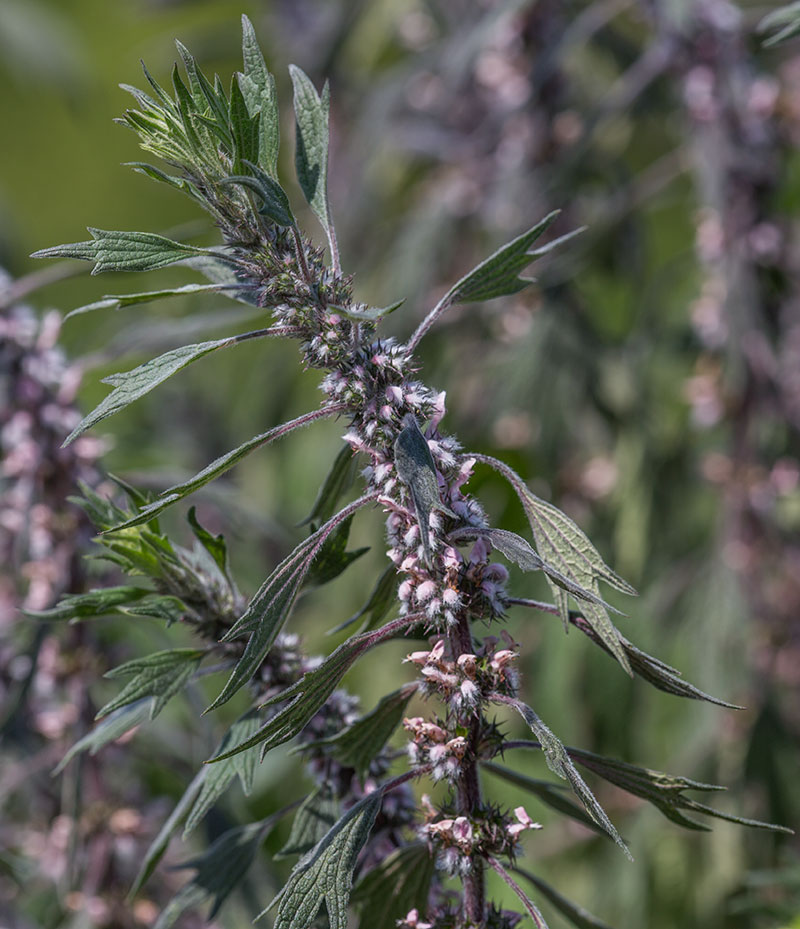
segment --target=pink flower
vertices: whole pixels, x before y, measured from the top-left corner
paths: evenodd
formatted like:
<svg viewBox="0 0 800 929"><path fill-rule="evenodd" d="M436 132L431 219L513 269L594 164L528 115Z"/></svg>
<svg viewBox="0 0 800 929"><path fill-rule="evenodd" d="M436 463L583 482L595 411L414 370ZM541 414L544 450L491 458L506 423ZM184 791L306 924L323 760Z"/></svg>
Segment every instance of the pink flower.
<svg viewBox="0 0 800 929"><path fill-rule="evenodd" d="M539 823L533 822L524 807L521 806L514 809L514 814L519 822L516 824L512 824L506 827L507 833L511 836L512 840L517 840L518 836L524 831L528 829L541 829L542 827Z"/></svg>

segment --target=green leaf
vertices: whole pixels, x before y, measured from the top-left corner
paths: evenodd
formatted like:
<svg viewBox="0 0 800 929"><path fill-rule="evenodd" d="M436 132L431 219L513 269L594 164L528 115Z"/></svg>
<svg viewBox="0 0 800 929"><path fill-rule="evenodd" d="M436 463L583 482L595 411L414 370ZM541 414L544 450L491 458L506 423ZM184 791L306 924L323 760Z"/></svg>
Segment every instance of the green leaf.
<svg viewBox="0 0 800 929"><path fill-rule="evenodd" d="M181 798L147 850L136 877L128 895L130 901L144 885L152 874L167 849L170 840L184 816L192 805L208 774L208 769L205 765L198 772L188 786Z"/></svg>
<svg viewBox="0 0 800 929"><path fill-rule="evenodd" d="M521 773L492 762L486 761L481 763L483 768L511 783L524 789L535 795L540 801L550 808L579 822L596 832L604 836L608 834L584 810L565 795L566 788L558 784L533 778Z"/></svg>
<svg viewBox="0 0 800 929"><path fill-rule="evenodd" d="M215 536L208 532L199 522L196 515L196 509L193 505L188 512L188 521L195 536L219 568L223 575L227 575L228 563L227 547L223 535L219 534Z"/></svg>
<svg viewBox="0 0 800 929"><path fill-rule="evenodd" d="M349 446L345 444L337 455L331 468L322 485L309 515L297 525L302 526L309 523L325 521L332 516L340 498L349 490L353 483L358 459Z"/></svg>
<svg viewBox="0 0 800 929"><path fill-rule="evenodd" d="M341 409L334 406L312 412L254 437L233 450L216 459L188 480L167 489L151 503L143 507L137 514L106 528L118 531L134 527L150 521L173 504L209 483L232 468L252 451L318 419L337 414Z"/></svg>
<svg viewBox="0 0 800 929"><path fill-rule="evenodd" d="M278 906L273 929L309 929L324 902L328 915L330 929L347 929L347 912L353 872L359 853L366 843L381 804L381 791L375 791L364 798L347 812L294 868L286 884L259 918L272 908Z"/></svg>
<svg viewBox="0 0 800 929"><path fill-rule="evenodd" d="M225 703L248 682L261 664L289 616L308 572L328 537L348 516L375 496L363 497L351 504L330 520L299 546L270 575L253 598L245 611L221 640L227 642L249 632L250 637L241 656L222 691L206 712L214 709Z"/></svg>
<svg viewBox="0 0 800 929"><path fill-rule="evenodd" d="M186 821L183 834L184 838L196 827L228 788L232 780L238 775L245 795L249 795L252 789L258 757L258 752L254 749L236 755L217 765L204 767L206 773L199 794L193 804ZM217 753L223 753L229 748L252 736L259 728L260 722L257 712L252 709L236 721L226 733L217 749Z"/></svg>
<svg viewBox="0 0 800 929"><path fill-rule="evenodd" d="M240 85L245 75L234 75L231 81L231 85L229 109L229 118L233 137L235 158L234 165L237 171L241 171L244 163L257 161L259 155L260 115L258 111L251 115Z"/></svg>
<svg viewBox="0 0 800 929"><path fill-rule="evenodd" d="M148 596L153 592L145 588L130 586L119 586L98 589L82 594L69 594L64 596L55 607L45 610L24 610L25 616L46 621L72 621L120 613L119 607Z"/></svg>
<svg viewBox="0 0 800 929"><path fill-rule="evenodd" d="M413 414L407 414L403 421L404 428L398 435L394 445L396 470L399 478L407 487L412 500L419 528L425 563L428 567L432 566L431 555L429 519L432 510L437 509L456 519L458 517L441 501L435 464L427 442Z"/></svg>
<svg viewBox="0 0 800 929"><path fill-rule="evenodd" d="M242 15L243 40L242 44L245 80L240 83L251 115L260 112L259 150L258 161L261 167L273 177L277 177L278 158L280 143L280 117L274 78L267 69L252 24L246 15Z"/></svg>
<svg viewBox="0 0 800 929"><path fill-rule="evenodd" d="M98 406L79 423L64 442L65 447L90 428L134 402L189 364L220 348L236 344L236 337L221 339L179 347L126 372L111 375L103 379L103 383L111 384L115 388Z"/></svg>
<svg viewBox="0 0 800 929"><path fill-rule="evenodd" d="M389 564L378 579L365 605L355 614L329 631L329 635L337 633L361 618L365 617L364 621L358 631L360 633L376 628L386 617L396 601L396 592L398 584L397 570L393 564Z"/></svg>
<svg viewBox="0 0 800 929"><path fill-rule="evenodd" d="M182 690L195 671L205 652L199 650L186 648L161 651L142 658L134 659L119 666L106 673L104 677L113 678L133 675L133 679L127 683L118 696L106 704L97 714L98 719L127 704L148 696L154 697L150 712L150 719L155 718L170 698Z"/></svg>
<svg viewBox="0 0 800 929"><path fill-rule="evenodd" d="M155 924L154 929L169 929L187 909L210 903L209 921L213 919L228 896L243 880L269 830L274 824L274 817L267 820L233 828L219 836L203 854L186 862L179 867L196 869L196 873L188 884L177 893L162 912Z"/></svg>
<svg viewBox="0 0 800 929"><path fill-rule="evenodd" d="M756 28L756 33L763 34L774 31L773 35L763 41L763 46L768 47L780 44L800 34L800 2L794 2L773 10L761 19Z"/></svg>
<svg viewBox="0 0 800 929"><path fill-rule="evenodd" d="M587 602L582 605L582 612L587 622L629 675L633 674L621 635L609 618L605 605L599 595L599 579L630 596L637 592L607 565L585 534L568 516L551 504L535 496L516 473L502 462L489 456L477 455L475 459L488 463L507 478L519 497L531 526L536 547L542 558L567 579L595 597L597 602ZM547 578L566 629L569 623L569 603L567 593L551 576Z"/></svg>
<svg viewBox="0 0 800 929"><path fill-rule="evenodd" d="M319 741L313 744L328 746L331 754L341 765L354 769L363 785L367 776L372 760L378 756L397 727L410 700L417 689L416 684L411 684L383 697L371 712L363 716L335 735Z"/></svg>
<svg viewBox="0 0 800 929"><path fill-rule="evenodd" d="M324 585L339 576L347 567L364 554L369 551L369 547L363 547L350 551L346 551L352 519L351 515L338 525L325 541L315 557L312 565L306 576L304 586L309 588Z"/></svg>
<svg viewBox="0 0 800 929"><path fill-rule="evenodd" d="M534 256L529 253L530 247L546 230L559 215L558 211L554 211L533 227L496 251L455 284L440 303L441 307L458 303L479 302L515 293L528 286L531 280L518 277L520 271L532 262Z"/></svg>
<svg viewBox="0 0 800 929"><path fill-rule="evenodd" d="M119 612L126 615L142 616L148 618L163 620L169 625L179 621L188 611L187 606L178 597L154 595L120 608Z"/></svg>
<svg viewBox="0 0 800 929"><path fill-rule="evenodd" d="M221 179L218 183L242 186L252 189L259 197L262 202L259 213L281 226L293 226L295 221L287 196L280 184L260 168L247 160L242 163L252 172L252 176L248 175L236 175Z"/></svg>
<svg viewBox="0 0 800 929"><path fill-rule="evenodd" d="M710 791L721 791L727 789L717 785L706 784L686 778L636 766L580 749L569 748L570 757L599 776L629 793L646 800L658 808L667 818L689 829L709 831L709 827L684 815L681 810L689 810L735 823L765 830L793 834L793 830L786 827L745 818L722 812L681 795L684 790Z"/></svg>
<svg viewBox="0 0 800 929"><path fill-rule="evenodd" d="M431 884L435 870L433 858L425 844L415 843L398 849L386 857L375 867L362 876L353 889L351 901L357 906L359 914L359 924L362 929L395 929L398 921L402 919L414 908L423 914L427 908Z"/></svg>
<svg viewBox="0 0 800 929"><path fill-rule="evenodd" d="M329 307L333 311L341 313L348 317L357 321L363 321L374 322L392 313L405 303L405 298L404 298L388 306L380 308L370 307L366 304L361 304L356 307L351 306L349 307L330 304Z"/></svg>
<svg viewBox="0 0 800 929"><path fill-rule="evenodd" d="M337 821L339 817L339 802L333 795L329 785L324 782L310 794L299 808L294 818L289 838L281 850L275 856L276 860L293 855L304 854L314 848Z"/></svg>
<svg viewBox="0 0 800 929"><path fill-rule="evenodd" d="M529 706L515 699L505 698L501 702L511 705L518 711L537 738L543 751L547 765L554 774L568 781L593 820L609 834L629 859L633 860L629 850L616 829L574 766L566 749L560 741Z"/></svg>
<svg viewBox="0 0 800 929"><path fill-rule="evenodd" d="M246 281L239 280L236 271L229 260L225 260L222 256L226 254L225 249L217 247L215 256L201 256L189 259L185 262L186 266L195 270L214 283L223 285L231 298L250 306L258 306L258 296L254 286Z"/></svg>
<svg viewBox="0 0 800 929"><path fill-rule="evenodd" d="M544 897L575 926L579 929L611 929L608 925L580 906L571 901L550 885L536 876L522 869L515 867L513 870L528 881L541 892Z"/></svg>
<svg viewBox="0 0 800 929"><path fill-rule="evenodd" d="M209 250L180 243L156 234L143 232L109 231L88 227L93 240L46 248L33 253L32 258L75 258L95 262L92 275L107 271L149 271L161 268L193 255L210 254Z"/></svg>
<svg viewBox="0 0 800 929"><path fill-rule="evenodd" d="M255 735L224 753L211 758L208 763L215 763L258 744L262 745L261 755L262 759L269 750L290 740L303 729L329 698L349 669L359 657L393 631L393 624L389 624L377 632L367 633L351 637L334 650L318 667L306 673L301 679L263 703L264 707L286 702L287 704L265 723Z"/></svg>
<svg viewBox="0 0 800 929"><path fill-rule="evenodd" d="M327 182L329 132L329 86L326 81L320 97L307 75L298 67L289 65L294 91L294 106L296 118L296 142L295 163L297 176L304 196L324 228L331 244L331 253L335 253L335 242L328 198Z"/></svg>
<svg viewBox="0 0 800 929"><path fill-rule="evenodd" d="M88 751L90 755L94 755L106 745L120 738L132 729L151 718L151 705L153 701L145 698L123 707L108 716L71 747L54 770L53 775L60 774L73 758L82 753Z"/></svg>
<svg viewBox="0 0 800 929"><path fill-rule="evenodd" d="M633 672L647 681L656 688L676 696L705 701L731 709L744 709L743 707L727 702L708 694L682 678L678 670L639 649L624 637L620 636L620 642L625 650ZM609 649L580 613L569 611L570 623L586 635L607 652L611 654Z"/></svg>
<svg viewBox="0 0 800 929"><path fill-rule="evenodd" d="M101 300L81 306L69 312L65 317L65 321L73 317L97 310L111 309L116 310L169 297L190 295L198 293L213 293L236 288L242 289L242 285L237 282L228 284L191 284L155 291L131 294L105 295Z"/></svg>

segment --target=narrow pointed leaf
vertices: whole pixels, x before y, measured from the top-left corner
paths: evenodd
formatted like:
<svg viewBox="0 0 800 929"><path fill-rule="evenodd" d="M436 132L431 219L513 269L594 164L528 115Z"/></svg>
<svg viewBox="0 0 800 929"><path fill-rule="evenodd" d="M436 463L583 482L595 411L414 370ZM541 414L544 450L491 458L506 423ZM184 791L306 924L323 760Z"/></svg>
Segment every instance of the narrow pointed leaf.
<svg viewBox="0 0 800 929"><path fill-rule="evenodd" d="M107 271L146 271L155 270L196 255L208 254L210 250L179 243L154 233L100 230L90 227L91 241L63 245L39 250L31 255L36 258L74 258L95 262L92 275Z"/></svg>
<svg viewBox="0 0 800 929"><path fill-rule="evenodd" d="M90 755L94 755L103 747L120 738L134 728L151 718L151 710L152 700L145 698L120 708L107 716L70 748L53 771L53 775L60 774L73 758L82 753L88 751Z"/></svg>
<svg viewBox="0 0 800 929"><path fill-rule="evenodd" d="M304 586L308 588L321 586L335 579L355 561L369 551L369 547L362 547L351 551L347 550L350 529L352 521L352 515L338 525L325 541L317 554L304 582Z"/></svg>
<svg viewBox="0 0 800 929"><path fill-rule="evenodd" d="M273 929L309 929L324 902L327 910L330 929L347 929L347 912L353 873L359 853L366 843L381 804L381 791L375 791L364 798L347 812L294 868L286 884L261 916L273 907L277 907Z"/></svg>
<svg viewBox="0 0 800 929"><path fill-rule="evenodd" d="M574 766L566 749L560 741L530 707L520 701L505 697L501 702L511 705L518 711L537 738L542 747L547 765L553 773L569 782L575 792L594 821L610 835L629 859L633 860L628 848L602 808Z"/></svg>
<svg viewBox="0 0 800 929"><path fill-rule="evenodd" d="M221 179L219 183L243 186L254 191L260 199L261 203L259 210L261 214L281 226L293 226L295 222L287 196L280 184L257 166L246 160L243 165L251 171L253 175L236 175Z"/></svg>
<svg viewBox="0 0 800 929"><path fill-rule="evenodd" d="M396 601L396 592L398 584L398 576L394 564L389 564L377 581L365 605L355 614L329 631L329 635L338 633L363 617L365 617L358 631L360 633L376 628L387 616Z"/></svg>
<svg viewBox="0 0 800 929"><path fill-rule="evenodd" d="M359 321L363 321L374 322L391 314L406 302L404 298L386 307L371 307L365 304L360 305L357 307L347 307L331 305L330 308L345 315L349 318Z"/></svg>
<svg viewBox="0 0 800 929"><path fill-rule="evenodd" d="M130 294L106 295L101 300L81 306L71 311L66 315L65 320L80 315L97 310L119 310L127 307L146 303L174 296L183 296L201 293L214 293L223 291L227 289L241 288L240 284L189 284L178 287L155 291Z"/></svg>
<svg viewBox="0 0 800 929"><path fill-rule="evenodd" d="M132 680L128 682L118 696L110 701L98 711L97 718L102 717L125 705L145 697L154 697L150 712L150 719L155 718L170 698L182 690L194 673L206 652L194 649L173 649L154 653L148 656L127 662L106 673L106 677L111 678L132 676Z"/></svg>
<svg viewBox="0 0 800 929"><path fill-rule="evenodd" d="M196 509L193 505L188 512L188 520L195 536L212 558L224 576L228 568L228 561L227 548L223 534L214 536L199 523L196 514Z"/></svg>
<svg viewBox="0 0 800 929"><path fill-rule="evenodd" d="M119 613L119 608L140 599L151 595L151 591L145 588L129 586L119 586L98 589L82 594L73 594L65 595L56 606L46 610L24 610L25 615L44 621L68 621L72 622L84 619Z"/></svg>
<svg viewBox="0 0 800 929"><path fill-rule="evenodd" d="M611 929L608 924L596 917L588 911L568 899L550 885L538 877L522 869L514 868L515 872L527 880L570 922L579 929Z"/></svg>
<svg viewBox="0 0 800 929"><path fill-rule="evenodd" d="M359 911L359 925L365 929L393 929L413 908L424 914L427 908L431 885L435 870L433 858L425 844L415 843L398 849L386 857L375 867L362 876L353 889L351 900Z"/></svg>
<svg viewBox="0 0 800 929"><path fill-rule="evenodd" d="M505 883L509 886L519 899L528 915L529 915L538 929L548 929L547 923L536 905L534 904L499 861L493 857L487 856L487 863L498 873Z"/></svg>
<svg viewBox="0 0 800 929"><path fill-rule="evenodd" d="M313 849L339 819L339 801L333 796L328 784L324 783L314 790L298 809L293 821L290 835L285 844L274 857L278 859L294 855L302 855Z"/></svg>
<svg viewBox="0 0 800 929"><path fill-rule="evenodd" d="M358 459L349 446L344 445L336 457L332 466L322 485L309 515L297 525L301 526L314 522L321 522L327 520L334 513L339 500L352 486Z"/></svg>
<svg viewBox="0 0 800 929"><path fill-rule="evenodd" d="M259 132L260 116L259 111L251 114L242 91L241 84L242 75L234 75L231 84L229 111L229 117L233 135L235 158L235 169L240 172L245 162L257 162L259 154Z"/></svg>
<svg viewBox="0 0 800 929"><path fill-rule="evenodd" d="M273 177L277 177L278 158L280 143L280 117L274 78L267 69L252 24L246 15L242 19L243 38L242 42L245 80L240 83L251 115L260 112L259 143L258 164Z"/></svg>

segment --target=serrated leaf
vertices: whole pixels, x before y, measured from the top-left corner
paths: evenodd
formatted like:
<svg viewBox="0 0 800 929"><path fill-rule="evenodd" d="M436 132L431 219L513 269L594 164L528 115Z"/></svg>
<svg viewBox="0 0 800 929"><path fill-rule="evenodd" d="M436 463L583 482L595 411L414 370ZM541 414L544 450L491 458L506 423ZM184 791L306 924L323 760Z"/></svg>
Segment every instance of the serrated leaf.
<svg viewBox="0 0 800 929"><path fill-rule="evenodd" d="M227 548L223 534L213 535L199 523L196 513L196 507L192 506L186 516L195 536L219 568L223 575L227 575L228 563Z"/></svg>
<svg viewBox="0 0 800 929"><path fill-rule="evenodd" d="M260 917L277 905L273 929L309 929L324 902L327 910L330 929L347 929L347 911L353 872L359 853L366 843L381 804L381 792L375 791L364 798L347 812L294 868L286 884Z"/></svg>
<svg viewBox="0 0 800 929"><path fill-rule="evenodd" d="M301 679L263 703L263 708L280 703L287 704L265 723L254 736L223 754L210 759L208 763L215 763L238 752L246 750L257 744L262 744L261 759L269 750L290 740L302 730L325 703L349 669L360 656L377 644L389 638L399 629L409 624L409 620L405 618L388 624L378 631L356 635L345 641L316 668L304 674Z"/></svg>
<svg viewBox="0 0 800 929"><path fill-rule="evenodd" d="M396 601L396 592L398 584L398 578L395 566L390 564L385 569L376 583L365 605L355 614L329 631L329 635L337 633L363 617L366 617L358 631L360 633L373 629L379 625L387 615Z"/></svg>
<svg viewBox="0 0 800 929"><path fill-rule="evenodd" d="M325 541L315 557L312 565L305 578L304 586L309 588L323 585L335 579L351 564L368 551L370 547L363 547L347 552L347 546L352 519L352 515L338 525Z"/></svg>
<svg viewBox="0 0 800 929"><path fill-rule="evenodd" d="M320 97L307 75L299 68L290 64L290 72L294 90L294 107L296 119L296 141L295 162L297 177L305 198L320 221L328 236L332 255L335 251L335 239L328 200L327 183L329 132L329 86L326 81Z"/></svg>
<svg viewBox="0 0 800 929"><path fill-rule="evenodd" d="M272 176L276 178L280 143L280 117L274 78L267 69L252 24L246 15L242 15L243 40L242 45L245 79L242 83L242 88L251 116L260 111L261 115L259 137L259 149L258 164Z"/></svg>
<svg viewBox="0 0 800 929"><path fill-rule="evenodd" d="M396 471L400 479L407 487L412 500L418 524L425 563L428 567L432 566L431 555L429 517L434 508L454 518L458 517L441 501L436 468L429 446L413 414L407 414L403 421L404 428L398 435L394 445Z"/></svg>
<svg viewBox="0 0 800 929"><path fill-rule="evenodd" d="M241 82L245 75L234 75L231 81L231 86L229 108L229 117L234 143L234 166L237 171L241 171L243 165L247 162L254 162L258 160L259 150L259 139L260 113L257 111L251 114L242 91Z"/></svg>
<svg viewBox="0 0 800 929"><path fill-rule="evenodd" d="M445 306L458 303L479 302L518 292L528 285L531 280L518 278L519 272L534 260L529 253L530 247L546 230L558 216L558 211L554 211L533 227L496 251L455 284L444 298L440 305Z"/></svg>
<svg viewBox="0 0 800 929"><path fill-rule="evenodd" d="M332 516L340 498L351 488L354 479L357 462L357 457L348 445L344 445L336 457L333 464L320 489L317 497L308 516L297 525L302 526L309 523L325 521Z"/></svg>
<svg viewBox="0 0 800 929"><path fill-rule="evenodd" d="M56 606L46 610L24 610L25 616L46 621L73 621L119 613L119 607L133 602L151 594L147 588L128 586L119 586L93 590L86 593L65 595Z"/></svg>
<svg viewBox="0 0 800 929"><path fill-rule="evenodd" d="M285 435L294 430L324 417L336 415L342 411L340 407L333 406L328 408L312 412L254 437L241 445L216 459L188 480L167 489L154 500L133 516L107 527L116 531L128 529L150 521L173 504L209 483L232 468L251 452Z"/></svg>
<svg viewBox="0 0 800 929"><path fill-rule="evenodd" d="M103 721L99 723L70 748L53 771L53 776L61 773L70 761L79 754L88 751L90 755L94 755L102 748L108 744L120 738L132 729L151 718L151 709L152 699L143 699L123 707L107 716Z"/></svg>
<svg viewBox="0 0 800 929"><path fill-rule="evenodd" d="M342 765L354 769L363 785L367 776L371 762L383 749L402 719L404 711L417 688L413 683L383 697L372 711L358 719L334 736L319 741L314 744L327 746L332 756Z"/></svg>
<svg viewBox="0 0 800 929"><path fill-rule="evenodd" d="M169 929L187 909L210 903L209 921L213 919L228 896L243 880L269 830L274 824L274 817L267 820L233 828L219 836L203 854L184 863L179 867L196 869L196 873L188 884L183 887L167 905L155 923L154 929Z"/></svg>
<svg viewBox="0 0 800 929"><path fill-rule="evenodd" d="M195 671L205 652L194 649L172 649L154 653L146 657L134 659L119 666L106 673L104 677L113 678L133 675L133 679L127 683L118 696L110 701L97 712L98 719L127 704L145 697L155 697L150 712L150 719L155 718L170 698L182 690Z"/></svg>
<svg viewBox="0 0 800 929"><path fill-rule="evenodd" d="M295 220L286 193L277 181L252 162L247 160L242 163L251 171L252 175L236 175L221 179L219 183L246 187L254 191L262 201L258 212L280 226L294 226Z"/></svg>
<svg viewBox="0 0 800 929"><path fill-rule="evenodd" d="M258 751L253 749L247 752L240 753L217 765L203 767L206 771L199 794L193 804L187 818L183 833L184 839L201 821L228 788L232 780L238 775L245 795L249 795L252 789L258 757ZM220 753L250 737L258 730L260 722L257 712L251 710L237 720L226 733L215 752Z"/></svg>
<svg viewBox="0 0 800 929"><path fill-rule="evenodd" d="M528 791L533 794L543 803L552 809L577 821L596 832L606 836L606 831L593 820L584 810L565 795L566 787L530 777L521 773L492 762L482 762L482 767L507 781Z"/></svg>
<svg viewBox="0 0 800 929"><path fill-rule="evenodd" d="M683 790L712 791L724 791L725 787L702 783L691 779L633 765L580 749L569 748L570 757L599 776L629 793L646 800L658 808L667 818L689 829L709 831L709 827L685 816L681 811L688 810L750 827L792 834L793 830L786 827L745 818L722 812L683 796Z"/></svg>
<svg viewBox="0 0 800 929"><path fill-rule="evenodd" d="M210 250L179 243L154 233L103 230L88 227L93 240L47 248L34 252L31 257L38 258L74 258L96 262L91 273L96 274L107 271L148 271L155 270L185 259L190 256L208 254Z"/></svg>
<svg viewBox="0 0 800 929"><path fill-rule="evenodd" d="M572 763L570 756L561 742L530 707L520 701L505 697L501 702L513 706L523 718L540 743L547 765L554 774L568 781L593 820L609 834L629 859L633 860L629 850L616 829Z"/></svg>
<svg viewBox="0 0 800 929"><path fill-rule="evenodd" d="M101 403L78 424L64 442L64 446L68 445L91 427L120 411L149 392L189 364L220 348L236 344L236 337L221 339L179 347L126 372L111 375L103 379L103 383L111 384L115 388Z"/></svg>
<svg viewBox="0 0 800 929"><path fill-rule="evenodd" d="M351 900L358 908L360 929L393 929L413 908L423 913L427 908L431 884L435 870L433 858L425 844L415 843L398 849L386 857L375 867L362 876L353 888Z"/></svg>
<svg viewBox="0 0 800 929"><path fill-rule="evenodd" d="M529 521L537 550L541 557L559 573L595 597L597 602L586 602L582 607L583 615L611 653L629 675L633 674L628 657L622 643L622 636L611 621L603 601L599 595L599 579L630 596L637 592L607 565L583 531L559 509L534 495L516 473L501 461L480 454L476 459L488 463L507 478L518 495ZM554 578L548 577L555 603L566 629L569 624L569 602L567 594Z"/></svg>
<svg viewBox="0 0 800 929"><path fill-rule="evenodd" d="M237 282L229 284L191 284L155 291L130 294L105 295L101 300L75 308L65 316L65 321L73 317L97 310L111 309L116 310L174 296L182 296L200 293L214 293L236 288L243 287Z"/></svg>
<svg viewBox="0 0 800 929"><path fill-rule="evenodd" d="M571 901L550 885L538 877L522 869L514 867L514 871L527 880L564 916L575 926L579 929L612 929L605 922L599 919L579 905Z"/></svg>
<svg viewBox="0 0 800 929"><path fill-rule="evenodd" d="M146 852L136 877L128 895L129 900L133 898L144 885L152 874L167 849L170 839L189 809L208 775L208 768L204 765L189 784L175 807Z"/></svg>
<svg viewBox="0 0 800 929"><path fill-rule="evenodd" d="M310 794L298 809L293 821L290 835L282 849L275 856L276 860L293 855L302 855L314 848L317 844L329 831L339 818L339 802L333 795L328 784L323 783Z"/></svg>
<svg viewBox="0 0 800 929"><path fill-rule="evenodd" d="M633 672L658 689L674 695L708 702L731 709L743 709L743 707L725 701L708 694L682 678L679 671L659 659L649 655L621 636L620 641L627 654ZM570 611L570 623L580 630L608 653L612 654L609 649L580 613Z"/></svg>
<svg viewBox="0 0 800 929"><path fill-rule="evenodd" d="M373 494L355 501L326 523L304 542L275 569L252 599L247 608L221 640L229 641L244 634L251 633L246 646L222 691L206 712L216 708L225 703L249 681L264 659L288 617L314 560L320 552L327 538L349 515L374 498Z"/></svg>

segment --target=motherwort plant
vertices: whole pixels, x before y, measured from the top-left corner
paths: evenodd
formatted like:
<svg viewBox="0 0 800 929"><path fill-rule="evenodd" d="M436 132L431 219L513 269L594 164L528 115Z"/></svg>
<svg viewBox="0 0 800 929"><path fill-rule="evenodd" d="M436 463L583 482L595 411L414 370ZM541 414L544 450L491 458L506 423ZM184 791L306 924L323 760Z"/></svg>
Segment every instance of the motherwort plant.
<svg viewBox="0 0 800 929"><path fill-rule="evenodd" d="M553 213L490 256L451 288L404 343L379 334L378 321L398 307L374 308L354 300L352 279L343 274L327 195L328 87L320 95L303 72L292 67L296 124L295 164L300 187L326 233L329 259L300 230L278 177L279 117L274 81L245 17L243 69L226 89L218 77L209 82L185 47L178 45L188 80L175 67L171 96L145 70L151 93L128 87L137 105L120 119L167 168L134 162L134 169L189 195L211 215L223 238L219 247L200 248L150 233L90 229L92 240L43 250L37 256L91 260L96 273L109 270L152 270L179 262L202 273L209 282L151 293L108 296L93 307L129 305L187 292L221 292L265 311L262 329L181 347L106 380L114 389L71 433L68 443L203 356L247 340L279 337L297 340L304 366L322 371L320 407L250 439L186 480L150 498L125 485L125 509L86 488L83 505L100 530L102 554L127 572L150 580L68 597L43 617L69 619L111 614L152 616L189 627L197 636L196 647L171 649L129 661L109 673L126 685L98 714L103 719L66 757L98 748L157 712L199 675L223 670L228 678L206 712L216 710L245 688L252 706L223 737L218 749L195 777L146 856L136 888L151 874L179 822L193 829L237 775L248 790L259 762L274 748L295 738L317 786L308 798L267 819L231 830L191 863L197 873L162 914L158 926L171 925L184 908L211 899L215 910L238 881L279 815L296 810L291 836L281 855L301 855L283 888L267 906L278 929L305 929L317 924L324 907L330 929L346 929L351 904L365 929L399 926L420 929L510 929L525 916L496 908L486 897L486 873L493 870L507 883L537 927L546 923L519 880L580 925L602 925L518 864L523 834L539 828L523 806L511 811L493 803L480 787L482 767L530 791L539 801L610 836L628 856L627 847L579 772L580 767L655 805L676 822L693 829L706 829L686 813L702 813L764 828L778 828L717 812L683 793L721 789L564 746L526 701L516 668L518 649L510 635L493 624L513 605L551 613L584 633L622 667L668 693L729 706L684 681L676 670L636 648L615 628L599 582L629 595L636 593L605 562L579 527L553 505L537 497L508 465L487 455L468 453L443 428L446 397L418 380L415 352L423 336L451 306L514 294L530 283L519 272L570 236L536 245L556 217ZM246 454L315 421L334 417L346 424L344 443L312 509L310 534L270 574L252 598L242 596L232 578L224 542L188 514L197 543L191 552L172 543L159 529L159 514L236 465ZM364 510L385 515L389 562L360 614L360 629L323 659L308 660L285 628L302 590L337 577L360 553L346 550L351 519ZM363 715L339 685L350 667L382 642L400 637L425 641L408 646L409 681ZM533 542L491 525L479 501L466 490L475 467L493 468L509 482L529 519ZM555 783L535 780L497 762L512 749L541 751L551 771L570 785L580 803L572 802ZM544 571L553 594L552 604L517 597L508 589L509 572L495 554L527 571ZM518 712L531 731L527 740L507 740L494 718L508 709ZM401 725L409 737L408 767L394 775L388 740ZM409 781L439 781L438 801L414 802ZM354 459L361 465L363 489L358 499L336 510L352 479Z"/></svg>

